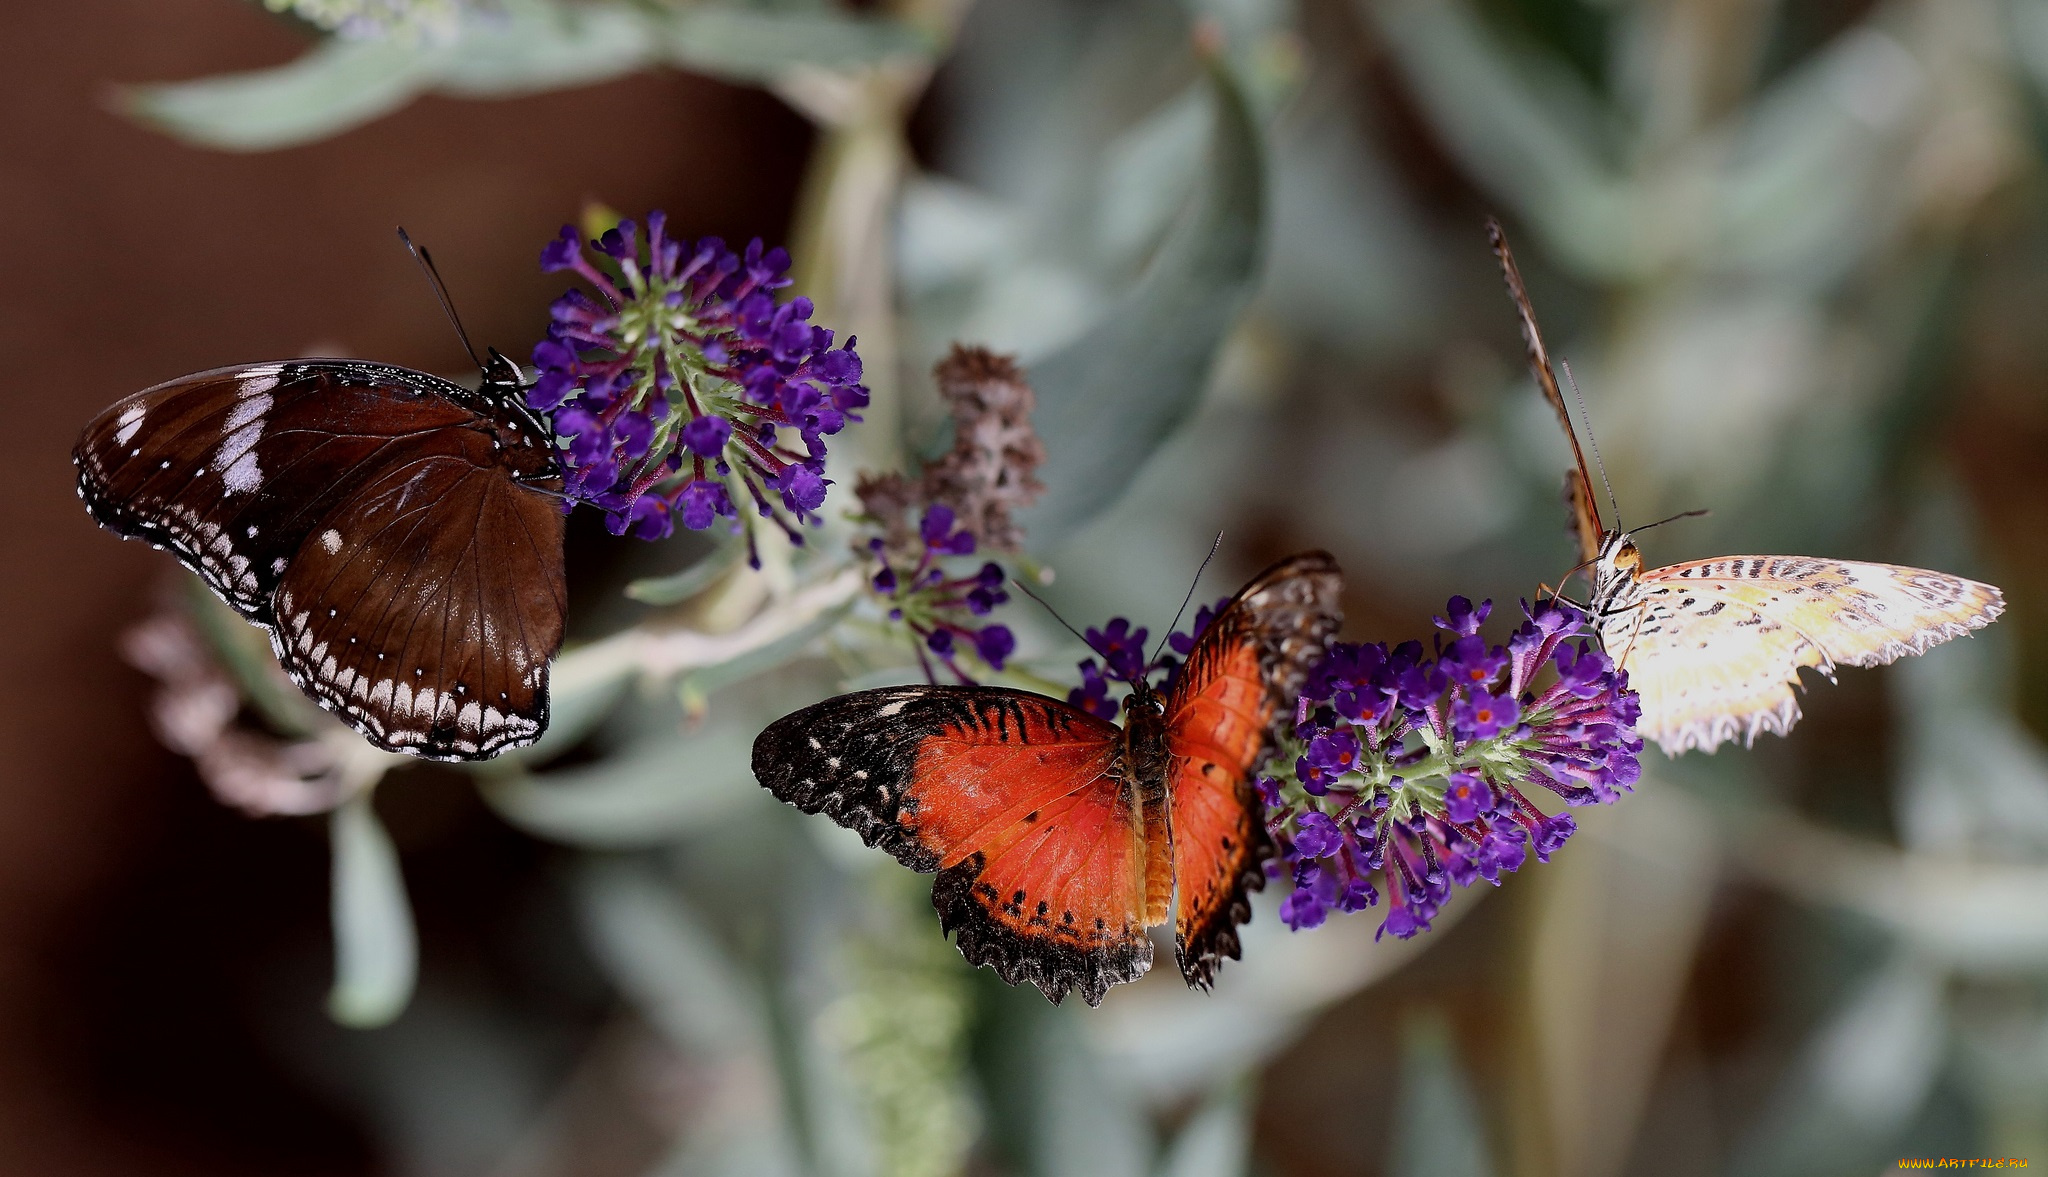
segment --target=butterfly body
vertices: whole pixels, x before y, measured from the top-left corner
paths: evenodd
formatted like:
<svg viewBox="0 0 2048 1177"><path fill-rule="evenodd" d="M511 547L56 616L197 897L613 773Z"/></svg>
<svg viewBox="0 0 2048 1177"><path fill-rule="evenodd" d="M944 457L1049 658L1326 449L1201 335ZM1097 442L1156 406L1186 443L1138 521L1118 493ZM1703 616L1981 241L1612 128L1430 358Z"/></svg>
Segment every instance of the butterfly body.
<svg viewBox="0 0 2048 1177"><path fill-rule="evenodd" d="M1311 553L1286 560L1255 579L1203 630L1168 694L1137 682L1121 727L1046 695L994 687L910 686L863 691L830 699L776 721L755 742L754 771L774 795L810 813L824 813L915 870L936 873L932 902L969 962L991 966L1009 983L1034 983L1056 1002L1075 990L1097 1005L1110 986L1143 976L1154 956L1146 927L1173 919L1178 962L1188 984L1207 987L1221 958L1238 956L1237 926L1251 917L1247 893L1260 887L1273 849L1249 778L1270 748L1271 727L1292 718L1282 706L1336 627L1340 574L1327 554Z"/></svg>
<svg viewBox="0 0 2048 1177"><path fill-rule="evenodd" d="M74 451L79 494L98 524L171 552L244 618L267 629L280 663L304 692L382 748L443 760L481 759L537 739L547 723L546 668L561 641L566 592L561 553L560 473L550 432L521 403L516 369L496 354L479 391L397 366L353 360L298 360L215 369L167 382L117 402L89 424Z"/></svg>
<svg viewBox="0 0 2048 1177"><path fill-rule="evenodd" d="M1800 716L1796 693L1803 667L1832 679L1837 665L1879 666L1990 624L2004 610L2001 592L1993 586L1936 571L1895 565L1800 556L1724 556L1647 570L1631 532L1603 525L1588 469L1517 266L1497 223L1488 223L1489 235L1520 318L1532 373L1565 432L1575 458L1564 485L1570 525L1592 585L1588 606L1603 648L1627 674L1643 709L1636 729L1674 756L1691 749L1711 752L1725 741L1788 733Z"/></svg>

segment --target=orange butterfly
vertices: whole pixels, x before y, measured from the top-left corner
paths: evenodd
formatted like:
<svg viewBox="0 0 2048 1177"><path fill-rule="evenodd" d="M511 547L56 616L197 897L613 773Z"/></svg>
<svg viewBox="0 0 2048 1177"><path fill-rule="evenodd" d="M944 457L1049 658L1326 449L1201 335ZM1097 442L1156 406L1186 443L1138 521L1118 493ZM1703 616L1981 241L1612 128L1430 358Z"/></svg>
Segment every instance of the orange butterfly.
<svg viewBox="0 0 2048 1177"><path fill-rule="evenodd" d="M1751 744L1760 732L1788 733L1801 714L1795 693L1801 667L1811 667L1832 680L1836 665L1879 666L1987 625L2003 612L2002 593L1993 586L1934 571L1884 564L1792 556L1726 556L1643 571L1641 554L1628 531L1606 529L1597 510L1587 467L1516 264L1497 222L1488 220L1488 233L1518 311L1535 379L1570 439L1576 466L1566 474L1566 495L1583 565L1591 567L1592 592L1588 607L1605 649L1630 676L1630 685L1641 696L1642 714L1637 730L1674 756L1694 747L1709 752L1737 736Z"/></svg>
<svg viewBox="0 0 2048 1177"><path fill-rule="evenodd" d="M942 923L971 964L992 966L1008 983L1032 982L1057 1004L1072 990L1097 1006L1111 985L1135 980L1149 969L1154 949L1145 929L1173 917L1177 960L1188 985L1207 989L1222 958L1240 955L1236 927L1251 918L1247 893L1264 886L1264 865L1274 852L1250 778L1273 746L1273 727L1289 722L1304 677L1340 624L1341 573L1330 555L1313 551L1285 559L1249 582L1199 634L1168 695L1135 680L1123 728L1050 696L996 687L922 685L873 689L832 698L780 719L757 737L753 770L770 792L808 813L824 813L919 872L937 872L932 898Z"/></svg>

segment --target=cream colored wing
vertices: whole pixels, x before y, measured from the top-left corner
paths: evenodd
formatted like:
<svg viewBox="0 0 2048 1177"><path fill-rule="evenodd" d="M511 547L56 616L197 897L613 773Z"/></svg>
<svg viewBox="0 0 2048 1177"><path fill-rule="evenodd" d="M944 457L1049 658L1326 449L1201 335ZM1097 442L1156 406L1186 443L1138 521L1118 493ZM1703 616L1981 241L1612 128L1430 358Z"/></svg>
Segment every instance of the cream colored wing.
<svg viewBox="0 0 2048 1177"><path fill-rule="evenodd" d="M1996 587L1933 571L1880 564L1778 556L1738 556L1675 565L1647 572L1600 623L1601 643L1629 674L1644 709L1637 730L1674 756L1693 747L1710 752L1722 742L1740 737L1750 744L1760 732L1787 733L1800 716L1795 690L1799 667L1810 667L1832 679L1835 665L1878 666L1987 625L2003 611L2003 597Z"/></svg>

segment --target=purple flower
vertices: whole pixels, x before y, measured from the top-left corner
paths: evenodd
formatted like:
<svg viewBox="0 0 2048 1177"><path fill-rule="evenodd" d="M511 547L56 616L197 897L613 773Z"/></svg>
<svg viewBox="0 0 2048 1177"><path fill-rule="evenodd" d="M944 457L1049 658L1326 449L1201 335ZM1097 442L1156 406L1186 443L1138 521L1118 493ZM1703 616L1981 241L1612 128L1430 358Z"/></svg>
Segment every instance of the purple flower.
<svg viewBox="0 0 2048 1177"><path fill-rule="evenodd" d="M1491 612L1492 601L1485 601L1475 608L1469 599L1462 596L1453 596L1448 603L1445 615L1432 619L1438 627L1457 634L1469 636L1476 634Z"/></svg>
<svg viewBox="0 0 2048 1177"><path fill-rule="evenodd" d="M975 551L976 542L972 533L965 530L953 531L954 511L942 504L934 504L927 509L920 525L921 536L927 548L939 555L970 555Z"/></svg>
<svg viewBox="0 0 2048 1177"><path fill-rule="evenodd" d="M1205 605L1199 607L1189 628L1185 633L1177 631L1168 636L1168 647L1184 658L1192 652L1195 641L1207 627L1209 623L1227 607L1230 598L1226 597L1218 600L1213 606Z"/></svg>
<svg viewBox="0 0 2048 1177"><path fill-rule="evenodd" d="M1297 771L1303 787L1315 795L1322 795L1357 766L1360 747L1357 739L1348 728L1333 728L1321 732L1312 739L1305 754L1297 762Z"/></svg>
<svg viewBox="0 0 2048 1177"><path fill-rule="evenodd" d="M968 650L992 671L1001 671L1017 646L1013 632L1004 625L978 623L1009 599L1002 587L1007 577L1000 565L987 561L969 575L951 575L945 563L949 557L973 553L974 536L953 529L953 512L943 504L928 505L916 533L915 549L907 553L892 547L885 536L874 535L856 549L870 553L881 565L870 577L869 586L887 605L890 618L903 623L954 677L965 683L976 681L957 657ZM937 682L936 668L928 660L923 663L929 680Z"/></svg>
<svg viewBox="0 0 2048 1177"><path fill-rule="evenodd" d="M1494 808L1494 797L1483 776L1463 771L1449 774L1445 791L1445 815L1450 822L1462 825L1473 823Z"/></svg>
<svg viewBox="0 0 2048 1177"><path fill-rule="evenodd" d="M1104 659L1108 676L1129 683L1146 673L1144 646L1149 632L1144 628L1133 629L1127 618L1114 618L1102 629L1089 628L1085 633L1086 642Z"/></svg>
<svg viewBox="0 0 2048 1177"><path fill-rule="evenodd" d="M1306 677L1285 750L1292 753L1293 775L1258 786L1269 826L1293 862L1293 890L1282 903L1283 920L1296 929L1316 926L1331 910L1354 911L1386 901L1388 911L1378 934L1406 938L1427 930L1455 888L1499 880L1533 858L1546 862L1576 828L1568 814L1547 814L1529 798L1547 791L1569 805L1612 801L1639 779L1642 741L1633 730L1640 702L1607 657L1576 638L1587 626L1583 612L1557 602L1524 605L1525 623L1500 647L1477 635L1492 606L1454 597L1436 624L1455 636L1431 657L1418 642L1396 646L1335 644Z"/></svg>
<svg viewBox="0 0 2048 1177"><path fill-rule="evenodd" d="M732 424L726 418L714 416L699 416L684 425L681 432L682 443L692 454L702 458L717 458L724 450L732 435Z"/></svg>
<svg viewBox="0 0 2048 1177"><path fill-rule="evenodd" d="M1303 814L1297 823L1294 839L1295 850L1304 858L1317 859L1335 855L1344 842L1336 822L1320 811L1310 811Z"/></svg>
<svg viewBox="0 0 2048 1177"><path fill-rule="evenodd" d="M1483 687L1471 688L1468 697L1457 702L1453 708L1454 724L1453 729L1461 741L1487 740L1514 726L1519 716L1514 700L1510 698L1496 698Z"/></svg>
<svg viewBox="0 0 2048 1177"><path fill-rule="evenodd" d="M1003 625L991 625L981 629L975 638L978 654L993 670L1003 670L1005 661L1015 649L1015 640L1010 630Z"/></svg>
<svg viewBox="0 0 2048 1177"><path fill-rule="evenodd" d="M665 215L656 211L642 225L624 220L588 246L570 226L541 251L543 272L573 271L591 290L572 289L552 303L547 337L532 352L541 376L526 394L530 407L552 415L557 434L565 439L566 489L570 500L590 503L612 515L612 530L651 537L665 533L650 521L680 515L686 528L703 529L721 517L743 526L738 500L753 499L757 513L798 540L800 524L816 522L830 482L823 477L826 437L842 429L868 401L851 341L835 349L833 332L807 323L812 305L802 298L779 303L776 292L787 286L788 255L753 241L740 256L714 237L692 242L667 235ZM778 439L785 428L802 449Z"/></svg>
<svg viewBox="0 0 2048 1177"><path fill-rule="evenodd" d="M1120 702L1108 696L1109 681L1093 658L1079 663L1082 685L1069 693L1068 700L1071 704L1089 712L1104 720L1114 720L1120 708Z"/></svg>

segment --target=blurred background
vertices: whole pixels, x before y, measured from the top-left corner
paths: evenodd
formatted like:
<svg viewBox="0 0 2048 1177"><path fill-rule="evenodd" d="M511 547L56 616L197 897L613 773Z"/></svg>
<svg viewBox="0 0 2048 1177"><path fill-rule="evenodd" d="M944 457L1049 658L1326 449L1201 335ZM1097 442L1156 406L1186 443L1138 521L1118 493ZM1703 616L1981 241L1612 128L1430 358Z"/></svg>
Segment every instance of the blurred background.
<svg viewBox="0 0 2048 1177"><path fill-rule="evenodd" d="M246 0L97 0L0 14L6 385L16 456L0 614L0 1169L19 1173L1169 1175L1875 1174L1910 1156L2048 1158L2048 370L2048 4L2035 0L656 0L309 0L281 13ZM1567 450L1531 385L1480 222L1504 218L1555 350L1573 363L1626 521L1712 508L1646 539L1652 563L1740 552L1809 553L1937 566L2003 586L2007 616L1972 640L1814 690L1791 737L1664 761L1548 864L1456 898L1434 932L1379 942L1375 912L1290 935L1265 903L1214 995L1190 995L1167 967L1088 1011L1007 989L941 942L921 880L753 785L744 751L767 719L890 669L800 591L748 594L701 535L648 545L571 525L573 613L550 740L479 773L401 764L330 815L247 817L150 735L151 678L123 661L124 635L153 612L191 610L168 559L96 532L72 495L68 450L85 421L119 396L189 371L252 360L341 353L459 374L463 355L391 231L400 222L434 250L474 337L523 356L563 284L534 265L541 244L591 207L668 210L679 232L790 243L819 322L860 335L876 409L835 451L839 484L930 449L944 422L927 373L954 339L1019 354L1038 388L1050 494L1026 521L1031 557L1059 573L1048 596L1079 624L1123 614L1159 630L1218 528L1214 597L1284 551L1327 546L1348 570L1348 639L1422 638L1449 593L1514 601L1571 565L1557 489ZM1070 682L1078 647L1013 605L1025 666ZM790 576L815 588L850 559L834 531ZM702 636L733 636L716 656L673 652Z"/></svg>

